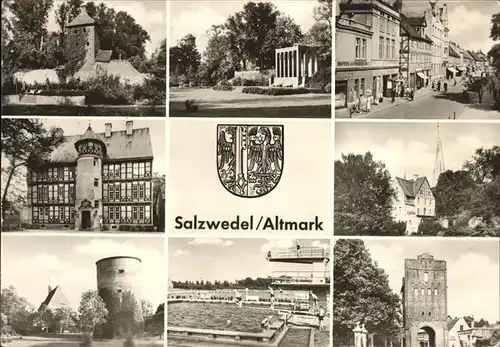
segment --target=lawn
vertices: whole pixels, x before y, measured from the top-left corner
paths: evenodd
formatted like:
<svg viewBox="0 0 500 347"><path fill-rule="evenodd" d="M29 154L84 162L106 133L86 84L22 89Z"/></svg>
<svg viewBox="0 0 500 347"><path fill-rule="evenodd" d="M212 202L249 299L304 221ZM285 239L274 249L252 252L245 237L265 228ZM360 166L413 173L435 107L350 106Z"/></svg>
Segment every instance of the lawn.
<svg viewBox="0 0 500 347"><path fill-rule="evenodd" d="M242 92L243 87L237 87L232 91L216 91L211 88L184 88L170 87L169 114L172 117L184 117L188 116L199 117L232 117L236 116L261 117L302 118L331 118L331 94L303 94L280 96L275 96L248 94ZM195 113L186 113L184 102L189 99L195 99L199 106L199 110Z"/></svg>
<svg viewBox="0 0 500 347"><path fill-rule="evenodd" d="M121 105L111 106L106 105L98 106L81 106L59 105L26 105L21 104L17 105L1 105L1 115L20 115L43 116L120 116L124 117L128 116L147 117L166 117L166 106L164 105L154 107L148 106Z"/></svg>
<svg viewBox="0 0 500 347"><path fill-rule="evenodd" d="M39 347L79 347L81 342L80 340L64 338L65 337L26 337L26 336L21 339L17 339L2 345L4 347L30 347L34 346ZM163 346L164 342L163 339L155 338L142 338L134 340L135 346L145 346L149 347L158 346ZM123 340L116 339L116 340L93 340L93 346L98 347L123 347Z"/></svg>

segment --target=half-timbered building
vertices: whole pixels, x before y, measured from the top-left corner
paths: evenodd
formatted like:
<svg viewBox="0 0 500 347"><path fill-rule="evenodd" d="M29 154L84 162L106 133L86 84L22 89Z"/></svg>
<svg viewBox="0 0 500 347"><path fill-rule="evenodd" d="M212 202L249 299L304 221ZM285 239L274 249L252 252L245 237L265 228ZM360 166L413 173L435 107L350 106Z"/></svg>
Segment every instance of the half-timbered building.
<svg viewBox="0 0 500 347"><path fill-rule="evenodd" d="M126 121L126 130L112 131L112 123L105 124L105 132L96 134L90 125L82 136L66 136L64 143L57 147L50 155L47 163L39 167L28 167L28 198L30 223L36 228L47 229L68 229L94 231L109 230L146 231L153 230L153 197L152 186L153 154L149 128L133 129L133 121Z"/></svg>

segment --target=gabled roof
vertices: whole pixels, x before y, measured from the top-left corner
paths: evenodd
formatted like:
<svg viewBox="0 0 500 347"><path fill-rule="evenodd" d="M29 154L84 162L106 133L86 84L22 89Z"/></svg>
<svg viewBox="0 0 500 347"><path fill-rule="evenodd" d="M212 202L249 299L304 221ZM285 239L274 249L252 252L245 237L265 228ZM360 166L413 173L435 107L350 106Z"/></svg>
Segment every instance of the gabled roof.
<svg viewBox="0 0 500 347"><path fill-rule="evenodd" d="M84 7L82 10L80 14L76 17L68 24L67 23L66 27L72 27L83 26L94 25L95 21L89 16Z"/></svg>
<svg viewBox="0 0 500 347"><path fill-rule="evenodd" d="M38 310L40 311L44 308L56 309L61 307L68 306L69 302L66 297L62 291L60 286L56 286L53 290L49 286L49 291L46 298L45 299L40 305Z"/></svg>
<svg viewBox="0 0 500 347"><path fill-rule="evenodd" d="M453 57L460 58L459 52L458 54L456 50L455 52L455 50L451 44L449 47L449 56Z"/></svg>
<svg viewBox="0 0 500 347"><path fill-rule="evenodd" d="M414 16L416 17L411 16L413 17L407 17L408 23L412 26L414 26L425 27L427 23L426 24L425 16Z"/></svg>
<svg viewBox="0 0 500 347"><path fill-rule="evenodd" d="M428 36L422 37L414 27L419 26L412 23L416 21L411 19L419 19L417 18L409 18L404 15L405 14L400 14L400 25L403 30L404 31L400 34L403 36L407 36L414 40L425 41L432 43L432 41Z"/></svg>
<svg viewBox="0 0 500 347"><path fill-rule="evenodd" d="M470 51L464 50L463 53L464 59L474 60L473 56L470 53Z"/></svg>
<svg viewBox="0 0 500 347"><path fill-rule="evenodd" d="M473 60L477 61L481 61L480 57L474 52L472 51L468 51L471 56Z"/></svg>
<svg viewBox="0 0 500 347"><path fill-rule="evenodd" d="M100 62L106 62L106 63L110 62L112 54L112 50L99 50L96 55L95 60L95 61Z"/></svg>
<svg viewBox="0 0 500 347"><path fill-rule="evenodd" d="M461 317L457 317L452 319L447 322L447 330L451 330L459 320L460 318Z"/></svg>
<svg viewBox="0 0 500 347"><path fill-rule="evenodd" d="M409 180L398 177L395 178L402 189L404 194L408 197L413 198L415 198L422 186L427 181L426 177L419 177L415 180Z"/></svg>
<svg viewBox="0 0 500 347"><path fill-rule="evenodd" d="M111 136L106 138L104 133L94 133L96 138L104 143L106 147L106 160L120 160L146 158L153 158L153 153L149 128L141 128L139 129L133 129L131 137L126 135L126 130L111 132ZM49 162L54 163L64 163L75 162L79 156L74 146L75 142L82 138L78 135L65 136L65 141L50 154Z"/></svg>

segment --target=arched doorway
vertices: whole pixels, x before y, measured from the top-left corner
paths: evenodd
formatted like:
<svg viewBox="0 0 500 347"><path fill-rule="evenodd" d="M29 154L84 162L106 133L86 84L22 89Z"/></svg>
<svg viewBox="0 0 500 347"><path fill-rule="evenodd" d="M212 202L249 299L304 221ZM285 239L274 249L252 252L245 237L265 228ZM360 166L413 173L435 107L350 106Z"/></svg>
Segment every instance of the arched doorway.
<svg viewBox="0 0 500 347"><path fill-rule="evenodd" d="M417 339L419 347L436 347L436 335L435 330L428 326L423 326L418 332Z"/></svg>

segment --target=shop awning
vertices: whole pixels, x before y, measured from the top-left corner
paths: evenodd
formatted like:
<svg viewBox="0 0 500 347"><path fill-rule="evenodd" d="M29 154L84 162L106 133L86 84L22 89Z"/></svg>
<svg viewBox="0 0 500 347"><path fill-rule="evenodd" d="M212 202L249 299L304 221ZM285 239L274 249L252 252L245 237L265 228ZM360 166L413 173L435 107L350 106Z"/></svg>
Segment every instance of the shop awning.
<svg viewBox="0 0 500 347"><path fill-rule="evenodd" d="M447 67L448 71L453 72L451 73L455 73L458 71L456 70L452 67Z"/></svg>
<svg viewBox="0 0 500 347"><path fill-rule="evenodd" d="M467 69L463 66L456 66L456 69L460 71L464 71Z"/></svg>
<svg viewBox="0 0 500 347"><path fill-rule="evenodd" d="M417 72L417 74L420 78L424 79L428 79L428 77L424 74L421 72Z"/></svg>

